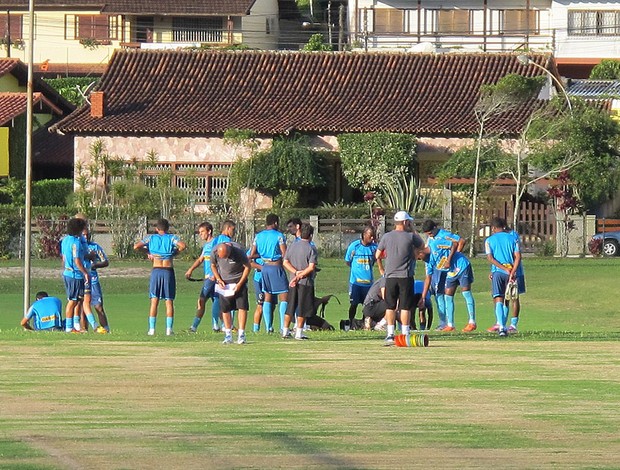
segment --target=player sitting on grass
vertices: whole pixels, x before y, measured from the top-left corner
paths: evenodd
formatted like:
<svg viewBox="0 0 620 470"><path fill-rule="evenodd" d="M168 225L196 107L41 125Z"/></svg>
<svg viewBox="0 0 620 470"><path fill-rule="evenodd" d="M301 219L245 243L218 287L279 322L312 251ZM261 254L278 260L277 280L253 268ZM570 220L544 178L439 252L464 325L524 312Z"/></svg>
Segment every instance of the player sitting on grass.
<svg viewBox="0 0 620 470"><path fill-rule="evenodd" d="M49 297L47 292L41 291L36 294L36 300L31 306L24 316L21 321L21 325L24 330L37 331L62 331L62 304L59 298L53 297ZM32 319L33 325L29 324Z"/></svg>

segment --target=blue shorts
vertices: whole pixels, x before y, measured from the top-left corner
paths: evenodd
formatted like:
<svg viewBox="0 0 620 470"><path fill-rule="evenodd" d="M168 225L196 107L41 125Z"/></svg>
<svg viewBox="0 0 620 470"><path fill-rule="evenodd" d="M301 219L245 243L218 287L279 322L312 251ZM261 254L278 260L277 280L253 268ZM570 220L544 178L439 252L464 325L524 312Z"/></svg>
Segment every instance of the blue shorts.
<svg viewBox="0 0 620 470"><path fill-rule="evenodd" d="M156 298L166 300L174 300L176 295L176 284L175 273L172 268L154 268L151 272L149 290L150 298Z"/></svg>
<svg viewBox="0 0 620 470"><path fill-rule="evenodd" d="M254 283L255 297L257 305L263 305L264 301L264 294L262 284L262 279L261 281L253 280Z"/></svg>
<svg viewBox="0 0 620 470"><path fill-rule="evenodd" d="M370 289L371 285L367 285L349 284L349 296L350 304L356 306L360 304L363 304L367 294Z"/></svg>
<svg viewBox="0 0 620 470"><path fill-rule="evenodd" d="M215 280L210 280L212 279L205 278L200 294L200 298L205 299L209 299L213 300L215 297L215 287L216 283Z"/></svg>
<svg viewBox="0 0 620 470"><path fill-rule="evenodd" d="M78 279L66 276L63 276L63 279L67 297L67 300L72 301L77 301L82 299L84 295L84 286L85 282L84 279Z"/></svg>
<svg viewBox="0 0 620 470"><path fill-rule="evenodd" d="M443 295L445 292L445 284L447 275L447 271L442 271L434 270L431 279L429 290L432 295Z"/></svg>
<svg viewBox="0 0 620 470"><path fill-rule="evenodd" d="M445 284L446 288L450 288L455 287L459 284L461 288L469 288L474 281L473 270L470 264L467 268L459 272L455 275L451 277L452 272L449 272L446 278L446 282Z"/></svg>
<svg viewBox="0 0 620 470"><path fill-rule="evenodd" d="M261 267L262 279L262 290L264 293L279 294L288 292L288 279L284 268L280 265L274 265L266 264Z"/></svg>
<svg viewBox="0 0 620 470"><path fill-rule="evenodd" d="M492 273L492 297L495 298L500 297L504 298L508 280L509 282L509 275L504 272L496 271Z"/></svg>
<svg viewBox="0 0 620 470"><path fill-rule="evenodd" d="M99 282L88 284L85 285L85 293L90 293L91 299L90 301L91 305L99 306L103 304L103 298L101 286Z"/></svg>

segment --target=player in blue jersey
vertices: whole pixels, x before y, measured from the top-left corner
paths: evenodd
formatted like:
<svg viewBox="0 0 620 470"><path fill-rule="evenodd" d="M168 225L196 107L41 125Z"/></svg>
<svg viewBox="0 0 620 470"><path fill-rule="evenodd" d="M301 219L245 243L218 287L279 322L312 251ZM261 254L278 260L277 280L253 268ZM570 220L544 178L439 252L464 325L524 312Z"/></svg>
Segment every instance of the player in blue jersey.
<svg viewBox="0 0 620 470"><path fill-rule="evenodd" d="M353 326L358 304L363 304L373 281L373 268L375 261L375 254L377 249L377 245L374 241L375 233L372 226L366 226L363 231L360 239L352 242L348 247L345 254L344 259L347 264L350 268L349 285L349 298L350 302L349 313L349 324Z"/></svg>
<svg viewBox="0 0 620 470"><path fill-rule="evenodd" d="M521 261L518 266L516 272L516 278L519 296L516 298L511 300L512 313L510 319L510 325L508 328L508 333L513 334L518 332L518 324L521 307L520 300L520 296L526 292L525 276L523 264L523 260L521 257ZM521 240L519 234L514 230L506 227L506 231L514 237L519 247L519 251L522 252L521 247Z"/></svg>
<svg viewBox="0 0 620 470"><path fill-rule="evenodd" d="M67 224L67 234L61 241L61 252L63 263L63 278L65 289L67 296L67 303L65 311L65 330L68 332L80 332L79 314L75 316L76 309L82 301L84 296L84 288L85 282L89 282L89 273L85 266L85 259L86 253L85 244L82 240L82 233L86 225L86 221L80 218L71 218Z"/></svg>
<svg viewBox="0 0 620 470"><path fill-rule="evenodd" d="M90 277L90 282L85 284L85 288L83 304L83 309L87 319L93 328L95 332L102 334L110 333L109 325L103 304L103 295L97 269L109 266L109 261L105 252L101 246L92 240L90 231L87 226L83 231L83 237L86 241L87 257L86 255L85 266L89 271ZM94 307L97 314L100 326L94 322L91 306Z"/></svg>
<svg viewBox="0 0 620 470"><path fill-rule="evenodd" d="M262 275L262 290L264 294L263 313L267 325L273 325L272 307L273 295L279 299L280 327L283 328L285 315L288 304L288 281L285 269L283 267L283 259L286 253L286 240L283 234L278 230L279 224L279 217L275 214L267 214L265 229L256 235L251 248L249 258L254 259L260 258L263 264L261 269ZM257 331L258 325L254 324L254 330Z"/></svg>
<svg viewBox="0 0 620 470"><path fill-rule="evenodd" d="M427 218L422 225L422 231L427 235L427 246L430 252L430 264L432 268L432 275L436 277L436 298L438 305L438 311L440 318L440 322L445 324L440 331L455 331L454 318L454 307L453 296L445 296L445 284L448 273L451 269L452 265L452 259L456 253L461 251L465 242L460 236L437 226L433 220ZM462 293L466 301L468 312L475 312L475 303L471 291L462 289ZM464 330L472 332L475 328L475 324L468 323ZM429 267L427 263L427 277L428 275Z"/></svg>
<svg viewBox="0 0 620 470"><path fill-rule="evenodd" d="M459 252L455 252L451 260L451 265L446 277L445 290L445 297L446 317L448 326L454 326L454 296L457 286L460 286L462 295L465 299L468 312L468 324L460 331L465 332L471 332L477 329L476 321L475 302L471 290L471 285L474 281L473 269L470 262L465 255Z"/></svg>
<svg viewBox="0 0 620 470"><path fill-rule="evenodd" d="M492 294L495 304L496 326L489 328L489 331L498 331L500 336L507 336L506 324L508 315L508 306L505 301L505 293L508 282L516 280L516 274L521 258L520 248L515 237L511 234L506 232L506 222L497 216L490 221L492 235L485 240L485 250L488 260L491 264Z"/></svg>
<svg viewBox="0 0 620 470"><path fill-rule="evenodd" d="M212 329L216 332L220 331L220 324L219 319L220 315L219 298L215 293L215 287L216 283L211 266L211 257L212 251L216 244L213 235L213 227L211 223L207 222L203 222L198 227L198 232L199 236L204 242L200 256L194 262L186 272L185 275L186 279L191 279L193 271L203 264L204 274L204 279L202 288L197 303L197 308L195 317L188 331L195 333L205 313L206 303L209 298L212 302L211 316L212 318Z"/></svg>
<svg viewBox="0 0 620 470"><path fill-rule="evenodd" d="M149 258L153 264L153 268L151 272L149 291L150 299L148 336L155 334L157 312L160 298L165 301L166 309L166 335L173 336L174 306L174 301L176 294L176 282L173 264L173 256L187 248L185 244L178 236L168 233L170 223L165 219L160 219L156 224L156 234L148 235L133 246L135 251L146 250Z"/></svg>
<svg viewBox="0 0 620 470"><path fill-rule="evenodd" d="M21 325L24 330L45 331L62 331L62 304L59 298L48 296L47 292L41 291L36 294L36 300L25 314L21 321ZM29 324L32 320L33 325Z"/></svg>

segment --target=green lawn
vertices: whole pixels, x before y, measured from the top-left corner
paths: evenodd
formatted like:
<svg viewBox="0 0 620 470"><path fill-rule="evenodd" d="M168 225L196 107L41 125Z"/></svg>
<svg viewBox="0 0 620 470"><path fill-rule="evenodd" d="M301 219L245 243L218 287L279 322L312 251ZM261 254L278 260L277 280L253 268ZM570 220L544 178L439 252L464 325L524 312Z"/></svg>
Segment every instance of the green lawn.
<svg viewBox="0 0 620 470"><path fill-rule="evenodd" d="M165 337L160 319L157 337L146 337L148 267L142 262L112 264L128 269L144 267L145 277L101 276L113 332L112 336L27 333L17 328L21 313L21 276L3 276L3 269L16 262L0 262L0 401L0 469L149 468L482 468L619 468L620 447L620 322L615 298L620 259L554 259L526 258L527 291L518 335L502 339L483 330L494 321L485 260L475 260L475 288L480 330L470 335L431 333L429 348L384 348L380 332L312 332L310 342L285 341L273 336L249 334L247 345L220 345L221 335L210 332L208 322L196 336L182 332L191 322L199 284L181 280L189 261L177 260L178 295L175 337ZM341 260L321 260L322 270L317 281L318 294L336 293L343 305L332 301L325 312L334 325L347 314L347 272ZM32 292L44 288L63 298L59 271L46 279L33 276ZM457 321L462 327L466 320L462 297L457 293ZM34 272L57 264L36 261Z"/></svg>

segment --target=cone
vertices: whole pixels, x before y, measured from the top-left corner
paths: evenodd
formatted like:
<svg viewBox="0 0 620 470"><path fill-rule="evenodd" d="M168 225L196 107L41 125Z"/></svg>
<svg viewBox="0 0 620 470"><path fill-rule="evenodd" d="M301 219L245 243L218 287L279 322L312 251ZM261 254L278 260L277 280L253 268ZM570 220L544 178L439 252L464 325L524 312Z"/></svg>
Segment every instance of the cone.
<svg viewBox="0 0 620 470"><path fill-rule="evenodd" d="M399 335L395 336L394 340L397 347L428 347L429 342L428 335L424 333L419 334L405 335Z"/></svg>

